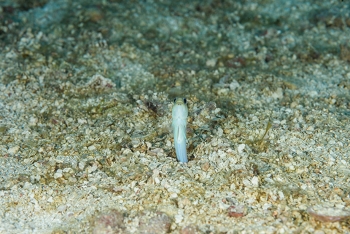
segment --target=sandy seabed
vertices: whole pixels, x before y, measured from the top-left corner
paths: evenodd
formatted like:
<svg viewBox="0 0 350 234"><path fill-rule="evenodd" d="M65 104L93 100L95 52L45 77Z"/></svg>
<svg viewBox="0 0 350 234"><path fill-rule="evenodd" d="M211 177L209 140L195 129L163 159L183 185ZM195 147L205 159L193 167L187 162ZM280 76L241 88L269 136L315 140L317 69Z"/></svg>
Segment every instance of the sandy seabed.
<svg viewBox="0 0 350 234"><path fill-rule="evenodd" d="M89 1L47 0L29 2L4 0L0 5L0 233L259 233L350 233L350 20L350 7L347 1L301 1L295 0L227 1L120 1L112 0L93 3ZM176 96L187 97L189 113L187 132L189 164L177 163L170 127L172 101Z"/></svg>

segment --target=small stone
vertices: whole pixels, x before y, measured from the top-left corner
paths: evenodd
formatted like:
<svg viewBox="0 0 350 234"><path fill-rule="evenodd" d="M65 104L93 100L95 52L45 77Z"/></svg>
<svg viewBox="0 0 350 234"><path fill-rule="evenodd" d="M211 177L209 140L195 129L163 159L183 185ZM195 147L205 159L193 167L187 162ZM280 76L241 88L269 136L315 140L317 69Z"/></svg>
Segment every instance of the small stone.
<svg viewBox="0 0 350 234"><path fill-rule="evenodd" d="M88 150L91 151L96 150L96 146L94 145L92 145L88 147Z"/></svg>
<svg viewBox="0 0 350 234"><path fill-rule="evenodd" d="M251 179L251 182L254 187L258 187L259 185L259 178L255 176Z"/></svg>
<svg viewBox="0 0 350 234"><path fill-rule="evenodd" d="M108 212L101 214L95 221L95 225L93 230L93 234L97 234L124 233L124 228L125 230L124 223L124 218L123 214L116 210L112 210Z"/></svg>
<svg viewBox="0 0 350 234"><path fill-rule="evenodd" d="M144 214L144 215L140 217L140 223L138 229L139 233L150 234L155 234L168 233L170 230L170 228L172 221L169 216L162 212L158 212L156 213L152 213Z"/></svg>
<svg viewBox="0 0 350 234"><path fill-rule="evenodd" d="M57 179L62 177L63 176L62 171L61 169L58 169L54 175L54 178Z"/></svg>
<svg viewBox="0 0 350 234"><path fill-rule="evenodd" d="M10 148L9 147L8 152L10 154L16 154L19 150L20 147L18 146L14 146Z"/></svg>
<svg viewBox="0 0 350 234"><path fill-rule="evenodd" d="M67 206L65 205L61 205L57 207L57 211L60 212L64 212L67 208Z"/></svg>
<svg viewBox="0 0 350 234"><path fill-rule="evenodd" d="M87 171L88 171L89 174L97 170L98 168L96 164L91 165L93 166L88 167Z"/></svg>
<svg viewBox="0 0 350 234"><path fill-rule="evenodd" d="M78 121L79 124L87 124L87 120L85 119L83 119L79 118Z"/></svg>
<svg viewBox="0 0 350 234"><path fill-rule="evenodd" d="M311 97L316 97L318 94L318 92L314 90L309 92L308 91L308 95Z"/></svg>
<svg viewBox="0 0 350 234"><path fill-rule="evenodd" d="M240 87L239 83L235 80L233 80L230 84L229 86L231 90L234 90Z"/></svg>
<svg viewBox="0 0 350 234"><path fill-rule="evenodd" d="M219 127L217 131L218 136L221 137L223 134L223 129Z"/></svg>
<svg viewBox="0 0 350 234"><path fill-rule="evenodd" d="M105 90L113 88L116 86L111 79L103 77L102 75L96 74L86 83L86 86L92 88L90 89L99 90Z"/></svg>
<svg viewBox="0 0 350 234"><path fill-rule="evenodd" d="M312 126L308 126L306 130L306 131L310 132L314 131L314 127Z"/></svg>
<svg viewBox="0 0 350 234"><path fill-rule="evenodd" d="M196 226L192 225L189 225L185 227L180 231L180 234L194 234L199 233L198 228Z"/></svg>
<svg viewBox="0 0 350 234"><path fill-rule="evenodd" d="M206 66L209 67L214 67L216 64L216 59L210 59L206 61Z"/></svg>
<svg viewBox="0 0 350 234"><path fill-rule="evenodd" d="M230 206L227 210L229 218L230 217L236 217L234 218L242 217L246 215L246 210L245 206L241 205L234 205Z"/></svg>
<svg viewBox="0 0 350 234"><path fill-rule="evenodd" d="M209 171L207 170L211 167L210 166L209 162L206 162L201 165L201 169L204 171Z"/></svg>
<svg viewBox="0 0 350 234"><path fill-rule="evenodd" d="M283 92L282 88L277 88L276 92L272 93L272 97L275 99L282 99L283 97Z"/></svg>
<svg viewBox="0 0 350 234"><path fill-rule="evenodd" d="M33 126L37 125L38 121L38 118L34 117L31 117L29 120L29 126Z"/></svg>
<svg viewBox="0 0 350 234"><path fill-rule="evenodd" d="M175 222L177 223L181 223L183 219L183 215L179 214L175 215Z"/></svg>
<svg viewBox="0 0 350 234"><path fill-rule="evenodd" d="M242 144L238 145L238 149L237 147L238 153L242 153L245 147L245 144Z"/></svg>
<svg viewBox="0 0 350 234"><path fill-rule="evenodd" d="M327 205L316 205L308 208L307 211L308 214L317 220L323 222L334 222L343 221L350 218L350 210L336 207L334 207Z"/></svg>

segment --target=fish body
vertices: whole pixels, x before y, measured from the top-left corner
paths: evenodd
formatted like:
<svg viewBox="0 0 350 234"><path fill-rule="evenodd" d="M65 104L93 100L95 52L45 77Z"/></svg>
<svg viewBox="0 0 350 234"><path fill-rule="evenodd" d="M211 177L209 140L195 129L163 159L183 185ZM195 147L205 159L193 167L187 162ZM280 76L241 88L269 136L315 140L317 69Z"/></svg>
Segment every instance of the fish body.
<svg viewBox="0 0 350 234"><path fill-rule="evenodd" d="M175 149L178 161L181 162L186 163L188 162L186 148L186 129L188 113L187 102L185 98L177 98L175 99L174 100L174 105L172 109L172 128L174 137L174 141Z"/></svg>

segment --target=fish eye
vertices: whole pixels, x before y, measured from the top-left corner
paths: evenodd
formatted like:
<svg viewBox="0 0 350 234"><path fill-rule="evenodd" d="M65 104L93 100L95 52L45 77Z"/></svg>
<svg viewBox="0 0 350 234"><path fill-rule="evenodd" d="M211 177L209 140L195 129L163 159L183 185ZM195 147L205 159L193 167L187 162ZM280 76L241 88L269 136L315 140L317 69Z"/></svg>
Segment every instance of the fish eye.
<svg viewBox="0 0 350 234"><path fill-rule="evenodd" d="M176 98L174 98L173 102L175 103L176 102Z"/></svg>
<svg viewBox="0 0 350 234"><path fill-rule="evenodd" d="M185 105L187 103L187 99L185 98L183 100Z"/></svg>

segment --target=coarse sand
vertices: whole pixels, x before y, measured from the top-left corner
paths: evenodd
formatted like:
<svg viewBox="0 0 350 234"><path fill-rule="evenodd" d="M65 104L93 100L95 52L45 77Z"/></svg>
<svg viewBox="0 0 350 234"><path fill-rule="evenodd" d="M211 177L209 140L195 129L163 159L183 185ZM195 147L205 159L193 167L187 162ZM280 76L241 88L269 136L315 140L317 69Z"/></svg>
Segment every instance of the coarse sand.
<svg viewBox="0 0 350 234"><path fill-rule="evenodd" d="M0 7L0 233L183 233L350 233L350 1L255 0L137 1L37 0L33 1L2 0ZM189 163L177 163L170 127L172 101L177 96L187 98L189 114L187 131Z"/></svg>

